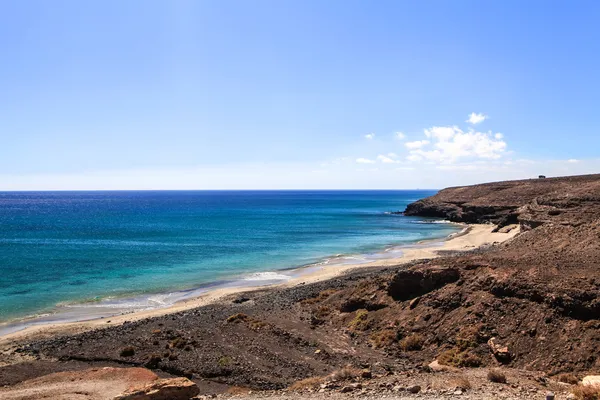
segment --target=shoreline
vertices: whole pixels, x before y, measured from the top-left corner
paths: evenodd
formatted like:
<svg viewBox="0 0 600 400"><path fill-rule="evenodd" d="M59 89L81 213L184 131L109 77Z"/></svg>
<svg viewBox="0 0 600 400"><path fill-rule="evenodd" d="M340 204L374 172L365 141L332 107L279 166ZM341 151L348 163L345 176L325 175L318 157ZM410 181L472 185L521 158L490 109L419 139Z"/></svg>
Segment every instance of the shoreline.
<svg viewBox="0 0 600 400"><path fill-rule="evenodd" d="M206 288L206 290L196 290L196 295L188 298L183 298L165 307L159 307L109 316L99 316L84 320L64 321L41 323L30 319L29 326L26 322L12 325L17 329L0 336L0 344L5 345L11 342L64 334L74 334L93 329L122 324L127 321L132 321L155 317L195 308L217 302L230 295L259 290L273 290L328 280L344 274L352 270L405 264L416 260L440 257L442 252L451 251L466 251L490 244L503 242L512 238L519 232L518 226L506 232L492 232L496 225L484 224L468 225L458 224L466 227L463 230L440 239L429 239L408 245L393 246L384 250L382 254L390 250L401 251L400 255L361 263L323 264L316 264L290 269L284 271L292 274L289 279L279 282L256 285Z"/></svg>

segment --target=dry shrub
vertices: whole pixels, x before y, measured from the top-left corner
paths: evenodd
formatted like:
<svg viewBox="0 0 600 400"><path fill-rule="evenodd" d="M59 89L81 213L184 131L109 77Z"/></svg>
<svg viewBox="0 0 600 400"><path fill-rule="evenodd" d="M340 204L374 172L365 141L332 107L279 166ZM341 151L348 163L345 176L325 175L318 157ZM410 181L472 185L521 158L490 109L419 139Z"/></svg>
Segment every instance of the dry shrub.
<svg viewBox="0 0 600 400"><path fill-rule="evenodd" d="M596 385L590 385L582 386L584 385L579 385L573 388L572 392L578 400L600 400L600 386Z"/></svg>
<svg viewBox="0 0 600 400"><path fill-rule="evenodd" d="M351 366L347 366L339 370L333 372L329 377L333 381L342 381L355 379L361 375L362 371L358 369Z"/></svg>
<svg viewBox="0 0 600 400"><path fill-rule="evenodd" d="M266 322L258 320L259 319L251 319L249 322L249 327L254 330L258 330L261 328L268 326L268 325Z"/></svg>
<svg viewBox="0 0 600 400"><path fill-rule="evenodd" d="M226 392L227 394L234 395L242 395L247 394L252 390L247 388L237 386L233 386L229 388L228 388Z"/></svg>
<svg viewBox="0 0 600 400"><path fill-rule="evenodd" d="M578 384L579 380L575 375L568 373L563 373L557 376L557 380L560 382L569 384L574 385Z"/></svg>
<svg viewBox="0 0 600 400"><path fill-rule="evenodd" d="M130 357L134 355L135 353L135 349L131 346L127 346L120 351L120 356L123 357Z"/></svg>
<svg viewBox="0 0 600 400"><path fill-rule="evenodd" d="M466 391L467 390L472 388L471 384L467 377L463 375L461 375L454 378L451 381L452 386Z"/></svg>
<svg viewBox="0 0 600 400"><path fill-rule="evenodd" d="M460 360L460 364L462 367L475 368L481 366L483 362L481 358L475 354L467 353Z"/></svg>
<svg viewBox="0 0 600 400"><path fill-rule="evenodd" d="M317 297L305 299L300 301L300 304L305 305L311 305L325 300L333 294L337 292L337 290L333 289L326 289L318 294Z"/></svg>
<svg viewBox="0 0 600 400"><path fill-rule="evenodd" d="M322 305L318 307L317 308L313 315L318 318L323 318L329 316L331 312L331 308L328 306Z"/></svg>
<svg viewBox="0 0 600 400"><path fill-rule="evenodd" d="M231 315L231 316L227 318L226 322L229 323L244 321L248 320L249 317L245 314L241 313L236 313L238 314Z"/></svg>
<svg viewBox="0 0 600 400"><path fill-rule="evenodd" d="M324 378L320 377L310 377L312 378L307 378L296 382L292 384L289 388L290 390L295 391L301 391L305 390L318 388L324 381Z"/></svg>
<svg viewBox="0 0 600 400"><path fill-rule="evenodd" d="M457 367L468 367L470 368L479 367L483 362L479 356L472 354L467 351L461 351L457 348L453 348L445 351L439 355L437 360L440 364L445 365Z"/></svg>
<svg viewBox="0 0 600 400"><path fill-rule="evenodd" d="M397 334L395 331L388 329L372 334L371 336L371 340L373 344L376 348L380 348L389 347L397 341Z"/></svg>
<svg viewBox="0 0 600 400"><path fill-rule="evenodd" d="M355 316L353 320L349 323L349 328L353 331L362 331L367 330L369 325L368 318L368 311L363 309L361 309L357 311Z"/></svg>
<svg viewBox="0 0 600 400"><path fill-rule="evenodd" d="M151 356L150 354L148 361L143 365L147 368L152 369L157 368L159 364L162 360L161 356L157 354L152 354Z"/></svg>
<svg viewBox="0 0 600 400"><path fill-rule="evenodd" d="M503 383L503 384L507 383L507 380L505 375L501 370L497 369L492 369L488 371L487 378L490 382L499 383Z"/></svg>
<svg viewBox="0 0 600 400"><path fill-rule="evenodd" d="M415 333L408 336L401 340L400 344L400 348L404 351L412 351L421 350L422 346L423 346L424 340L422 336Z"/></svg>
<svg viewBox="0 0 600 400"><path fill-rule="evenodd" d="M476 347L483 339L480 333L482 326L481 324L474 324L461 329L456 337L456 343L458 347L461 351Z"/></svg>
<svg viewBox="0 0 600 400"><path fill-rule="evenodd" d="M226 321L227 323L246 322L251 329L255 330L259 330L259 329L268 325L267 323L242 313L238 313L228 317Z"/></svg>
<svg viewBox="0 0 600 400"><path fill-rule="evenodd" d="M178 349L184 348L187 343L187 342L184 338L180 337L178 337L171 341L170 346L173 348L180 348Z"/></svg>

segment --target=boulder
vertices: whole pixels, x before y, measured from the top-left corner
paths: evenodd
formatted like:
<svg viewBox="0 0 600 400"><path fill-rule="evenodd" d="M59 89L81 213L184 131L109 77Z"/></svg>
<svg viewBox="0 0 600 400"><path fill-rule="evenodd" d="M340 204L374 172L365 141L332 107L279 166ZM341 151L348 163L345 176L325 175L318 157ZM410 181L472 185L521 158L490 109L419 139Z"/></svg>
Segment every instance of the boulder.
<svg viewBox="0 0 600 400"><path fill-rule="evenodd" d="M421 386L417 385L414 385L407 388L407 391L413 394L416 394L420 392L421 390Z"/></svg>
<svg viewBox="0 0 600 400"><path fill-rule="evenodd" d="M188 400L199 394L199 389L195 383L186 378L181 378L163 379L138 387L133 387L120 395L114 398L114 400Z"/></svg>
<svg viewBox="0 0 600 400"><path fill-rule="evenodd" d="M582 385L587 386L600 386L600 375L588 375L590 376L585 376L582 380Z"/></svg>
<svg viewBox="0 0 600 400"><path fill-rule="evenodd" d="M153 372L144 368L125 368L106 367L102 368L93 368L84 370L59 372L24 381L11 387L4 388L0 387L0 400L46 399L71 399L104 400L113 398L133 387L139 387L143 385L149 385L156 381L160 378Z"/></svg>
<svg viewBox="0 0 600 400"><path fill-rule="evenodd" d="M493 354L497 360L504 363L510 361L511 355L509 351L507 346L503 346L497 343L495 337L489 339L488 344Z"/></svg>
<svg viewBox="0 0 600 400"><path fill-rule="evenodd" d="M433 372L439 372L448 371L450 368L448 366L440 364L438 361L439 360L435 360L429 364L428 365L429 369Z"/></svg>

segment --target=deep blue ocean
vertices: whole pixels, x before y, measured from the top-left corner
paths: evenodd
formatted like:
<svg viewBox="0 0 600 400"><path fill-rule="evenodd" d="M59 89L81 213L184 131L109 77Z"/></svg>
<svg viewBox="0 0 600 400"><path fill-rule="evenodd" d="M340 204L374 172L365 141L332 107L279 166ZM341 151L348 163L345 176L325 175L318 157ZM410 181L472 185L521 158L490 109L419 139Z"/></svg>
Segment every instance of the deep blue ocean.
<svg viewBox="0 0 600 400"><path fill-rule="evenodd" d="M276 271L337 259L360 260L394 246L426 239L441 238L457 231L457 227L419 218L393 215L388 212L403 210L408 203L433 194L429 191L144 191L136 192L0 192L0 321L55 311L59 307L100 303L107 300L196 288L211 282L234 280L269 280L286 279Z"/></svg>

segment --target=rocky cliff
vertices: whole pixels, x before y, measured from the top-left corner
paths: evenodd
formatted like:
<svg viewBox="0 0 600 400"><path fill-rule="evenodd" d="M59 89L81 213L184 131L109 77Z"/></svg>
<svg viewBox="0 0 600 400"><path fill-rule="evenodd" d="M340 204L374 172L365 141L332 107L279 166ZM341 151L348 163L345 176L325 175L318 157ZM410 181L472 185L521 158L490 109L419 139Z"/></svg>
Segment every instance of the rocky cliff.
<svg viewBox="0 0 600 400"><path fill-rule="evenodd" d="M582 207L589 212L591 206L595 206L598 200L597 192L600 185L600 174L579 176L499 182L471 186L447 188L431 197L423 199L409 205L403 213L408 216L419 216L445 218L454 222L477 223L493 222L500 227L519 222L524 229L536 227L546 222L568 224L577 223L583 218L579 213Z"/></svg>

